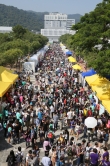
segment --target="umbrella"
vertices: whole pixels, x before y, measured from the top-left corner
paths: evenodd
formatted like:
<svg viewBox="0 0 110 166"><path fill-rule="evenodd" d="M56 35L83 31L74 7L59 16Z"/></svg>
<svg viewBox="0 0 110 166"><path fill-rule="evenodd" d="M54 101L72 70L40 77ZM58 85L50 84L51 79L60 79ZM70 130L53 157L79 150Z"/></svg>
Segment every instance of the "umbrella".
<svg viewBox="0 0 110 166"><path fill-rule="evenodd" d="M68 56L69 62L76 62L76 59L71 56L69 58Z"/></svg>
<svg viewBox="0 0 110 166"><path fill-rule="evenodd" d="M85 119L85 125L89 128L93 128L97 126L97 120L93 117L89 117Z"/></svg>
<svg viewBox="0 0 110 166"><path fill-rule="evenodd" d="M77 70L81 70L81 67L77 64L75 65L73 65L72 68Z"/></svg>
<svg viewBox="0 0 110 166"><path fill-rule="evenodd" d="M72 55L72 52L71 51L67 51L66 54L67 55Z"/></svg>

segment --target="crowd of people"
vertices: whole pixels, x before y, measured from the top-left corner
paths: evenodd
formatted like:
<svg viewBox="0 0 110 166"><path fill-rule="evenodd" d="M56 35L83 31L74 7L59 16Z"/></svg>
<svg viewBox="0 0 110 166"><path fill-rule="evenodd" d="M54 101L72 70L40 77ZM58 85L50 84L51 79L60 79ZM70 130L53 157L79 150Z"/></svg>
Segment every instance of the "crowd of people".
<svg viewBox="0 0 110 166"><path fill-rule="evenodd" d="M109 130L107 127L109 117L105 114L99 115L100 106L100 102L97 102L91 89L88 87L85 89L79 82L78 71L72 69L72 65L64 54L59 44L53 44L46 53L44 59L37 70L35 77L36 80L34 84L30 80L30 74L23 71L19 74L19 78L13 86L13 88L8 92L6 94L3 100L2 106L3 108L2 117L2 121L4 132L4 136L7 140L9 144L20 144L21 138L23 138L26 144L26 148L29 148L28 154L24 157L21 146L18 147L18 151L16 155L12 149L7 159L8 166L18 166L22 165L31 166L39 166L40 164L44 166L62 166L69 165L102 166L110 166L109 157L108 147L109 135ZM85 119L88 117L94 117L97 121L97 126L94 128L88 128L85 124ZM40 146L44 151L44 157L40 158ZM60 135L56 134L60 129Z"/></svg>

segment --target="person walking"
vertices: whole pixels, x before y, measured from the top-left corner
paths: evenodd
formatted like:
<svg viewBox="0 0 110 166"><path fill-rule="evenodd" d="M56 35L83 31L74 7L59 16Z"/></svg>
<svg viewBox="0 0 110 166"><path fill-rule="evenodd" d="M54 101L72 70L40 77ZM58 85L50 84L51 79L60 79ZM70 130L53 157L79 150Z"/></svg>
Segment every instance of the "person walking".
<svg viewBox="0 0 110 166"><path fill-rule="evenodd" d="M58 123L59 118L56 112L54 112L53 118L54 128L54 133L57 129Z"/></svg>

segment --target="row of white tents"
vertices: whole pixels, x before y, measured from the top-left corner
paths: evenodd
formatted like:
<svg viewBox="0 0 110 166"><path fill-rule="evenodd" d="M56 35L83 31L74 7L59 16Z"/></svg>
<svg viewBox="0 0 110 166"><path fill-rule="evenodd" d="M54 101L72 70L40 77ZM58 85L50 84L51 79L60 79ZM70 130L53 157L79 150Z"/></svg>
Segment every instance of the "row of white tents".
<svg viewBox="0 0 110 166"><path fill-rule="evenodd" d="M35 69L44 58L45 54L49 47L48 43L47 45L46 45L35 54L33 56L29 57L28 62L24 62L23 67L26 72L33 72L31 71L35 72Z"/></svg>
<svg viewBox="0 0 110 166"><path fill-rule="evenodd" d="M66 52L70 51L66 48L66 46L61 43L60 44L60 48L61 46L62 50L66 56Z"/></svg>

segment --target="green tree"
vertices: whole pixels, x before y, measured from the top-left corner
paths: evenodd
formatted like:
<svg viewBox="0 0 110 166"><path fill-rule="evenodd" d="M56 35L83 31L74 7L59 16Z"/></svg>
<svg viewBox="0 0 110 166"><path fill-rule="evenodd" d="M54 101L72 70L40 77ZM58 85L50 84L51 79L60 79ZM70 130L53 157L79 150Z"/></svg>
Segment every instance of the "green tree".
<svg viewBox="0 0 110 166"><path fill-rule="evenodd" d="M30 51L29 49L30 53L34 53L35 52L40 48L41 44L37 41L33 41L30 45Z"/></svg>
<svg viewBox="0 0 110 166"><path fill-rule="evenodd" d="M23 52L19 49L11 49L9 50L5 52L4 51L3 57L5 60L4 64L5 62L5 64L9 64L11 68L15 63L16 62L17 62L19 57L20 59L23 55Z"/></svg>
<svg viewBox="0 0 110 166"><path fill-rule="evenodd" d="M13 28L13 32L12 32L8 34L0 34L0 65L6 65L10 63L12 65L16 63L17 63L19 56L22 57L33 53L42 47L47 43L48 39L45 37L41 35L37 34L35 34L27 30L20 26L17 26Z"/></svg>
<svg viewBox="0 0 110 166"><path fill-rule="evenodd" d="M26 29L24 28L20 25L15 25L17 26L13 27L13 32L16 39L22 39L23 38L25 33L26 33Z"/></svg>
<svg viewBox="0 0 110 166"><path fill-rule="evenodd" d="M71 35L68 39L64 39L66 40L66 45L72 48L78 54L82 55L87 60L88 66L89 66L95 69L97 73L101 75L101 76L105 76L110 75L110 50L110 45L109 41L110 37L110 0L103 0L103 2L98 4L94 10L93 12L87 13L82 17L81 18L80 22L73 26L72 29L77 31L75 35L71 37Z"/></svg>

